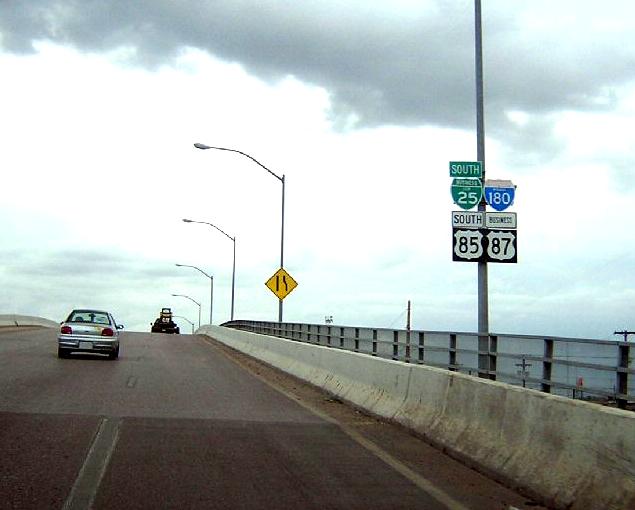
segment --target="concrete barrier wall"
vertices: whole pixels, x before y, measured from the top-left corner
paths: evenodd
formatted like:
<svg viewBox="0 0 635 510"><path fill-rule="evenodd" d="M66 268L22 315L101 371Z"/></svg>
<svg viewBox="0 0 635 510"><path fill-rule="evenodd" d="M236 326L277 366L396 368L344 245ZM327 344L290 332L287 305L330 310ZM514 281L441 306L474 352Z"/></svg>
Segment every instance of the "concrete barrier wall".
<svg viewBox="0 0 635 510"><path fill-rule="evenodd" d="M13 314L4 314L0 316L0 327L18 327L27 326L50 327L58 327L59 325L57 322L47 319L39 317Z"/></svg>
<svg viewBox="0 0 635 510"><path fill-rule="evenodd" d="M360 354L214 326L204 326L197 331L313 384L373 414L396 421L480 469L524 490L551 506L570 509L635 509L635 413L612 409L430 367L401 363Z"/></svg>

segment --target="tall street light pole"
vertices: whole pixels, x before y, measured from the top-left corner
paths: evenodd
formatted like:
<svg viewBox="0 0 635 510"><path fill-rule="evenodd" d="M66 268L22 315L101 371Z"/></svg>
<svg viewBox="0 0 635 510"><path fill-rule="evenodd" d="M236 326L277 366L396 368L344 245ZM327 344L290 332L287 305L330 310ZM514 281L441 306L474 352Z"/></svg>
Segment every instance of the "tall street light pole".
<svg viewBox="0 0 635 510"><path fill-rule="evenodd" d="M236 238L229 235L221 229L215 225L211 223L202 221L198 221L187 219L182 219L183 222L188 223L193 223L204 224L212 227L220 232L228 238L233 242L233 257L232 280L231 303L231 309L230 320L234 321L234 313L235 291L235 280L236 258ZM211 324L211 317L210 322Z"/></svg>
<svg viewBox="0 0 635 510"><path fill-rule="evenodd" d="M178 264L177 262L176 267L187 267L195 269L210 279L210 316L209 321L212 326L213 308L213 303L214 283L214 279L213 275L210 275L201 269L195 266L190 265Z"/></svg>
<svg viewBox="0 0 635 510"><path fill-rule="evenodd" d="M248 158L264 169L271 175L280 181L282 186L281 215L281 230L280 267L284 269L284 235L285 213L285 175L280 176L275 173L250 155L239 150L221 147L211 146L200 143L195 143L193 147L203 150L212 149L237 153ZM283 300L279 299L279 308L278 321L282 323L283 317Z"/></svg>
<svg viewBox="0 0 635 510"><path fill-rule="evenodd" d="M484 115L483 69L482 44L481 0L475 0L475 59L476 105L477 149L477 159L482 165L482 180L485 181L485 173L486 169L485 158ZM478 262L478 317L479 351L484 352L489 352L489 317L488 294L488 269L487 262ZM489 357L482 356L479 365L481 377L489 378ZM485 211L487 206L483 197L478 205L478 211Z"/></svg>
<svg viewBox="0 0 635 510"><path fill-rule="evenodd" d="M198 305L199 309L198 322L198 326L200 329L201 317L201 303L198 302L192 298L186 295L178 294L172 294L173 297L182 297L188 299Z"/></svg>

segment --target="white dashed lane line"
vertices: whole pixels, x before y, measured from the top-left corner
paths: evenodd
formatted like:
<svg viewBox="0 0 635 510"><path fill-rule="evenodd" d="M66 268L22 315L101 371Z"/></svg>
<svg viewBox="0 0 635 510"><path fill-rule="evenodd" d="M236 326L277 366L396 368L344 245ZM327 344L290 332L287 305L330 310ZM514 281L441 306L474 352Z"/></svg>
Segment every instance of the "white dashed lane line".
<svg viewBox="0 0 635 510"><path fill-rule="evenodd" d="M107 468L118 439L121 422L121 418L103 418L101 421L87 456L68 497L63 506L63 510L85 510L91 508L104 474Z"/></svg>

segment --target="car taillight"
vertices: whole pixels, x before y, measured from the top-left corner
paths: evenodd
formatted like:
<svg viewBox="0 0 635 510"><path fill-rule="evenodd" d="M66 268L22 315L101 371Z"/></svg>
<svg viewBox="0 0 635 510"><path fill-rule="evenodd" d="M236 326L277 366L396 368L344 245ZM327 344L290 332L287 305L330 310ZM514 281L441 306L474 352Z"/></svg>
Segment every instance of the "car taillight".
<svg viewBox="0 0 635 510"><path fill-rule="evenodd" d="M101 336L110 336L110 337L114 336L114 331L110 328L104 328L101 333Z"/></svg>
<svg viewBox="0 0 635 510"><path fill-rule="evenodd" d="M66 325L61 327L61 333L64 334L72 334L72 328L69 326Z"/></svg>

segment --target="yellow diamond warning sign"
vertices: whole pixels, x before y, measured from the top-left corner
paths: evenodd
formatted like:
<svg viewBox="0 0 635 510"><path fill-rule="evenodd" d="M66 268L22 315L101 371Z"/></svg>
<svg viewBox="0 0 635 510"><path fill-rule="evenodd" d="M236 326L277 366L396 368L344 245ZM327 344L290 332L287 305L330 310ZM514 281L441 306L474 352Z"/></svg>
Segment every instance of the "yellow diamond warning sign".
<svg viewBox="0 0 635 510"><path fill-rule="evenodd" d="M284 299L287 295L297 287L297 282L281 267L274 275L265 282L265 284L280 300Z"/></svg>

